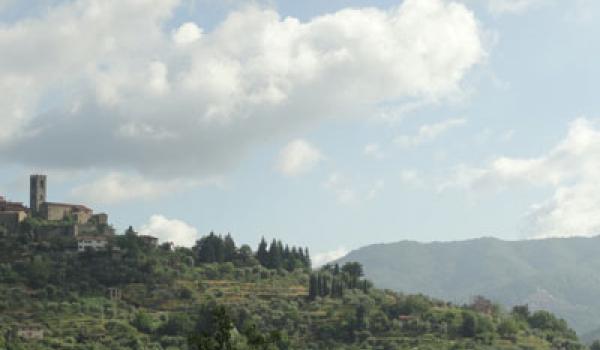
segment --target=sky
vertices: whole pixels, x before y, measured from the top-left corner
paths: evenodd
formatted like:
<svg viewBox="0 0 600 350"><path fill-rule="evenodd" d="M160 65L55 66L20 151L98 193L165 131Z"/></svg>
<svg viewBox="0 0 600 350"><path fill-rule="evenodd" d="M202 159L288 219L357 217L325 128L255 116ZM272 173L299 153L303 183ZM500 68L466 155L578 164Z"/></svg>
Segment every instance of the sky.
<svg viewBox="0 0 600 350"><path fill-rule="evenodd" d="M140 231L186 247L208 232L231 233L238 242L254 245L263 237L309 247L316 265L364 245L405 240L448 241L490 236L511 240L600 234L600 130L599 67L600 2L589 0L417 0L245 1L227 0L43 0L32 2L0 0L0 194L14 201L27 202L29 173L49 174L49 200L87 204L99 212L107 212L119 232L132 225Z"/></svg>

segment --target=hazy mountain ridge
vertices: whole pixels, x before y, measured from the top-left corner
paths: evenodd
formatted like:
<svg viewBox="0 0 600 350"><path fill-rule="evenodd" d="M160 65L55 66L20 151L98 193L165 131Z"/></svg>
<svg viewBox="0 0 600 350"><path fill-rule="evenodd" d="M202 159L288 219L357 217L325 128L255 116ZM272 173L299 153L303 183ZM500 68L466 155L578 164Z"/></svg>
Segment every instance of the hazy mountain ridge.
<svg viewBox="0 0 600 350"><path fill-rule="evenodd" d="M395 243L370 245L351 252L339 261L358 261L364 265L366 274L378 286L411 293L423 293L437 297L442 297L459 302L465 302L475 295L483 295L506 305L511 305L527 303L534 307L547 309L568 320L581 335L600 328L600 320L595 317L600 311L600 237L585 238L584 237L518 241L504 241L493 238L482 238L463 241L422 243L411 241L403 241Z"/></svg>

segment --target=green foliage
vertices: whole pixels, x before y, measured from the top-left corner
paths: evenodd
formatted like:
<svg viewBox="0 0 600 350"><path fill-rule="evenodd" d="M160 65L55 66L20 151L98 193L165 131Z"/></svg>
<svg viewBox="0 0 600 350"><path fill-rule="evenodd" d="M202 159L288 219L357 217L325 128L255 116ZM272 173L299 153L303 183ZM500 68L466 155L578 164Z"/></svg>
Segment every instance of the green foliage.
<svg viewBox="0 0 600 350"><path fill-rule="evenodd" d="M310 259L308 256L308 249L304 250L300 248L284 246L282 242L274 239L267 250L267 243L263 237L255 255L249 246L244 245L238 249L233 239L230 234L225 236L217 235L212 232L198 240L193 248L194 255L197 262L202 263L216 263L231 262L238 266L253 266L258 264L271 269L284 269L288 271L292 271L299 268L306 269L310 268Z"/></svg>
<svg viewBox="0 0 600 350"><path fill-rule="evenodd" d="M212 309L208 322L201 326L200 332L190 337L190 345L193 350L233 350L232 333L233 327L231 319L226 308L222 306L217 306Z"/></svg>
<svg viewBox="0 0 600 350"><path fill-rule="evenodd" d="M346 290L361 289L364 293L368 293L371 286L370 281L360 279L363 275L362 264L354 262L348 262L340 268L338 264L334 265L326 265L319 272L311 274L309 282L309 299L313 300L317 297L326 297L341 298Z"/></svg>
<svg viewBox="0 0 600 350"><path fill-rule="evenodd" d="M364 278L361 264L328 265L313 273L307 272L308 250L289 247L276 240L271 246L261 243L255 255L247 245L237 248L232 236L215 236L203 242L222 243L224 262L203 262L199 260L200 244L194 250L185 248L154 248L144 244L131 228L130 233L113 238L109 251L79 253L64 249L68 242L12 238L0 238L0 336L0 349L153 349L157 350L224 349L238 350L337 349L582 349L573 331L561 320L546 312L530 312L527 307L516 308L507 314L485 298L476 298L471 305L459 307L421 295L408 295L375 288ZM28 325L45 329L46 338L40 341L28 341L14 336L14 331L23 325L23 315L27 315ZM108 300L107 288L120 288L122 300ZM268 265L277 260L281 266L272 269L259 263L262 258ZM298 260L300 265L285 265Z"/></svg>
<svg viewBox="0 0 600 350"><path fill-rule="evenodd" d="M142 311L139 311L135 316L131 323L135 327L141 332L149 334L153 332L154 330L154 323L151 317L146 313Z"/></svg>
<svg viewBox="0 0 600 350"><path fill-rule="evenodd" d="M394 243L372 245L354 251L338 262L358 261L364 265L366 275L377 287L412 293L422 293L457 303L463 303L475 295L483 295L507 308L528 302L532 304L543 305L551 312L565 319L580 334L592 333L586 339L600 339L600 279L595 278L600 270L600 236L587 238L579 237L556 239L513 241L502 241L491 237L457 242L437 242L428 244L406 241Z"/></svg>

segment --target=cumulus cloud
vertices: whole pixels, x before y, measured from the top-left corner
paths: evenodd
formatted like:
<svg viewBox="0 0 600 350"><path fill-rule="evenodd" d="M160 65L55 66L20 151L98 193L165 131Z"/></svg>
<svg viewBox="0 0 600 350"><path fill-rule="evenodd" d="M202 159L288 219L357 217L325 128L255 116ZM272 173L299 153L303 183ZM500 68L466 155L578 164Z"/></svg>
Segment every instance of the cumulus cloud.
<svg viewBox="0 0 600 350"><path fill-rule="evenodd" d="M176 44L181 45L185 45L190 44L196 41L201 37L202 33L202 29L198 27L195 23L191 22L187 22L180 26L173 34L173 39Z"/></svg>
<svg viewBox="0 0 600 350"><path fill-rule="evenodd" d="M140 230L140 233L144 235L150 235L159 238L159 242L172 242L175 246L188 247L192 247L199 237L197 229L180 220L169 219L161 215L153 215L149 220L149 222L143 225Z"/></svg>
<svg viewBox="0 0 600 350"><path fill-rule="evenodd" d="M402 135L397 137L394 142L403 148L415 147L424 143L430 142L451 129L462 125L466 123L466 119L462 118L455 118L442 121L437 123L422 125L419 129L417 135Z"/></svg>
<svg viewBox="0 0 600 350"><path fill-rule="evenodd" d="M528 230L533 237L541 237L580 235L595 235L600 233L600 195L600 184L598 180L600 173L600 128L596 122L582 117L571 123L566 137L544 155L531 158L521 158L499 157L492 161L488 166L479 168L461 167L451 182L446 186L459 186L477 190L489 188L501 189L515 184L524 183L536 186L545 186L554 189L554 195L544 202L533 205L527 216Z"/></svg>
<svg viewBox="0 0 600 350"><path fill-rule="evenodd" d="M399 6L385 10L374 8L351 8L301 21L292 17L283 18L273 9L249 6L232 13L210 33L191 21L169 29L172 15L179 5L178 0L77 0L55 5L38 16L3 25L0 30L0 148L2 162L66 169L128 169L150 177L190 176L219 174L237 164L251 147L325 118L369 115L381 103L392 101L439 101L461 92L461 84L466 73L485 58L481 32L473 13L462 4L437 0L406 0Z"/></svg>
<svg viewBox="0 0 600 350"><path fill-rule="evenodd" d="M280 153L277 169L283 174L289 176L297 176L308 172L314 168L324 158L320 151L305 140L298 139L289 143Z"/></svg>
<svg viewBox="0 0 600 350"><path fill-rule="evenodd" d="M151 180L141 176L115 172L112 172L89 183L75 187L71 192L71 196L87 202L98 204L107 204L131 200L150 199L158 197L165 194L176 192L195 187L208 184L219 184L220 182L218 178L207 180L172 179L168 180Z"/></svg>
<svg viewBox="0 0 600 350"><path fill-rule="evenodd" d="M336 260L342 258L350 252L344 247L340 247L331 251L318 253L311 258L313 267L319 267Z"/></svg>

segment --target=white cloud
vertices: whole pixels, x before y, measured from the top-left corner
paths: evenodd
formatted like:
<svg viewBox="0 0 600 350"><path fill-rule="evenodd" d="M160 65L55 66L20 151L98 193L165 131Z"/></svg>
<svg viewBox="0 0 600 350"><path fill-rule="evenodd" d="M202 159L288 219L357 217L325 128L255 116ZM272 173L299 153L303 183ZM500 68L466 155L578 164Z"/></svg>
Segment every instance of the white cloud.
<svg viewBox="0 0 600 350"><path fill-rule="evenodd" d="M187 22L180 26L173 34L173 39L176 44L181 45L185 45L190 44L200 39L202 35L202 29L198 27L195 23L191 22Z"/></svg>
<svg viewBox="0 0 600 350"><path fill-rule="evenodd" d="M312 257L312 261L313 267L319 267L336 260L342 258L350 252L344 247L340 247L331 251L319 253Z"/></svg>
<svg viewBox="0 0 600 350"><path fill-rule="evenodd" d="M381 149L380 145L376 143L371 143L364 146L363 155L377 159L383 159L385 156Z"/></svg>
<svg viewBox="0 0 600 350"><path fill-rule="evenodd" d="M462 125L466 123L466 119L462 118L455 118L442 121L437 123L422 125L419 129L417 134L412 136L406 135L402 135L396 138L394 142L403 148L415 147L424 143L430 142L451 129Z"/></svg>
<svg viewBox="0 0 600 350"><path fill-rule="evenodd" d="M374 8L352 8L316 17L304 22L292 17L283 18L272 9L249 6L231 14L211 32L204 32L196 23L186 23L174 29L168 27L179 1L174 0L78 0L55 5L38 16L3 25L0 29L0 119L0 158L4 164L17 163L32 167L133 170L150 177L192 176L221 174L238 163L253 146L291 133L301 127L327 118L369 115L384 101L441 101L461 93L464 75L485 58L481 30L473 13L461 4L439 0L406 0L400 6L385 10Z"/></svg>
<svg viewBox="0 0 600 350"><path fill-rule="evenodd" d="M528 158L520 158L498 157L487 166L482 168L461 167L450 182L444 186L459 186L477 190L489 188L501 189L515 184L524 183L532 185L549 187L554 190L554 195L545 202L534 205L527 215L528 232L535 237L582 235L595 235L600 233L600 165L600 129L596 122L583 118L579 118L570 124L567 136L548 152L538 157Z"/></svg>
<svg viewBox="0 0 600 350"><path fill-rule="evenodd" d="M150 180L140 176L121 173L116 172L112 172L89 183L75 187L71 192L71 196L95 204L107 204L131 200L148 199L156 198L166 194L177 192L207 184L216 185L220 184L219 179L195 180L183 179L161 180Z"/></svg>
<svg viewBox="0 0 600 350"><path fill-rule="evenodd" d="M141 227L140 232L141 234L154 236L158 238L160 242L172 242L175 246L192 247L195 243L199 236L197 229L180 220L169 219L161 215L153 215L147 223Z"/></svg>
<svg viewBox="0 0 600 350"><path fill-rule="evenodd" d="M278 165L277 167L280 172L288 176L297 176L308 172L314 168L318 163L324 159L324 158L320 151L305 140L298 139L289 143L280 153Z"/></svg>

